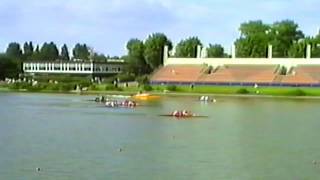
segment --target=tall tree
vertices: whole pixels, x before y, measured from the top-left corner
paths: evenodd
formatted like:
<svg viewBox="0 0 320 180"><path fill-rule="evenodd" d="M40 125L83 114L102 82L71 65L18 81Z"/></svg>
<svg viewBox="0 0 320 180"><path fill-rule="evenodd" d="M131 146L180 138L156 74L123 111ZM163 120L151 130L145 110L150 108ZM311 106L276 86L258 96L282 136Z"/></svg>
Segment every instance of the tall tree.
<svg viewBox="0 0 320 180"><path fill-rule="evenodd" d="M42 47L41 46L40 55L41 59L44 60L53 61L58 59L59 57L59 52L57 46L56 47L55 43L51 42L48 44L49 43L44 43Z"/></svg>
<svg viewBox="0 0 320 180"><path fill-rule="evenodd" d="M316 36L312 38L311 43L310 43L312 46L311 56L315 58L319 58L320 56L320 31L317 36L316 34Z"/></svg>
<svg viewBox="0 0 320 180"><path fill-rule="evenodd" d="M202 46L202 44L198 37L188 37L190 38L181 41L177 44L176 49L176 56L179 57L190 57L195 58L197 54L197 47L198 45Z"/></svg>
<svg viewBox="0 0 320 180"><path fill-rule="evenodd" d="M289 20L284 20L279 22L275 22L272 26L271 32L270 33L271 43L273 46L273 56L276 57L288 57L289 55L289 51L292 45L300 39L304 39L304 35L303 32L299 30L299 26L293 21Z"/></svg>
<svg viewBox="0 0 320 180"><path fill-rule="evenodd" d="M244 23L241 24L239 29L241 33L241 35L239 39L237 39L235 43L236 47L236 53L238 57L266 57L267 53L267 47L270 40L270 35L269 37L268 33L270 30L270 26L266 24L265 24L260 20L256 21L251 21Z"/></svg>
<svg viewBox="0 0 320 180"><path fill-rule="evenodd" d="M25 42L23 47L24 51L24 55L23 53L25 59L30 59L30 58L33 54L34 48L32 43L31 41L29 42Z"/></svg>
<svg viewBox="0 0 320 180"><path fill-rule="evenodd" d="M6 50L6 55L11 58L18 59L20 59L22 56L22 51L20 47L20 44L15 42L13 42L9 44Z"/></svg>
<svg viewBox="0 0 320 180"><path fill-rule="evenodd" d="M31 57L30 58L31 60L35 60L36 61L41 59L41 57L39 45L37 45Z"/></svg>
<svg viewBox="0 0 320 180"><path fill-rule="evenodd" d="M289 50L288 51L288 56L292 58L301 58L306 57L306 50L307 44L311 41L309 40L302 40L298 42L295 42L291 45Z"/></svg>
<svg viewBox="0 0 320 180"><path fill-rule="evenodd" d="M154 70L158 67L163 64L163 50L165 45L167 45L171 51L172 47L172 42L162 33L155 33L150 35L149 36L145 42L145 47L144 56L148 65L150 66L152 70Z"/></svg>
<svg viewBox="0 0 320 180"><path fill-rule="evenodd" d="M94 53L93 56L93 60L96 62L107 62L108 58L102 53L98 54L100 53Z"/></svg>
<svg viewBox="0 0 320 180"><path fill-rule="evenodd" d="M89 49L86 44L78 44L80 43L76 44L73 50L73 58L77 59L88 60L89 60L89 58L90 54Z"/></svg>
<svg viewBox="0 0 320 180"><path fill-rule="evenodd" d="M19 63L15 60L12 59L14 58L11 58L4 54L0 54L0 80L4 80L6 78L13 78L17 77L20 71L21 71L19 67Z"/></svg>
<svg viewBox="0 0 320 180"><path fill-rule="evenodd" d="M125 58L127 66L126 65L127 72L132 73L136 75L141 75L149 72L150 71L150 67L148 65L145 60L144 54L144 50L145 48L143 42L138 39L132 39L130 40L129 40L126 47L128 51L128 54L126 58Z"/></svg>
<svg viewBox="0 0 320 180"><path fill-rule="evenodd" d="M209 44L209 47L207 49L207 56L210 58L217 58L226 57L226 54L224 52L224 48L219 44Z"/></svg>
<svg viewBox="0 0 320 180"><path fill-rule="evenodd" d="M60 56L62 60L68 60L66 61L70 60L69 53L68 49L66 44L64 44L61 49L61 55Z"/></svg>

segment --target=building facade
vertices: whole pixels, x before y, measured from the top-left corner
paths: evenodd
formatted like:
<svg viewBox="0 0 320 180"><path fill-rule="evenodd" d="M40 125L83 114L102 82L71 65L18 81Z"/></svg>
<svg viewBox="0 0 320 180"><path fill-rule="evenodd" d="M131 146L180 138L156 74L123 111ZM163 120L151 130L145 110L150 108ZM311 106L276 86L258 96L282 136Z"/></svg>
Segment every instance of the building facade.
<svg viewBox="0 0 320 180"><path fill-rule="evenodd" d="M112 74L117 74L123 72L124 65L124 61L122 60L111 60L113 61L103 62L95 62L73 61L41 61L23 62L22 69L23 67L23 72L26 74L64 74L87 75L93 75L100 76Z"/></svg>

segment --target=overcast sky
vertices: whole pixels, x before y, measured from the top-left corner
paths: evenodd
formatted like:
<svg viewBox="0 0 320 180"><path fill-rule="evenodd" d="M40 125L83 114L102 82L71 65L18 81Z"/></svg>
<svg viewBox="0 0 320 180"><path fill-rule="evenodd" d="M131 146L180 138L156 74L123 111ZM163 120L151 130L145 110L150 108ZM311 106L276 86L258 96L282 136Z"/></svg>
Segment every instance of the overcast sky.
<svg viewBox="0 0 320 180"><path fill-rule="evenodd" d="M0 48L3 52L9 42L21 42L30 41L41 44L46 41L55 41L60 48L64 42L71 48L76 42L86 43L98 52L110 55L122 55L126 53L125 46L126 42L131 38L145 39L150 33L157 32L164 32L175 44L183 38L190 36L198 36L202 41L206 45L210 43L219 43L228 49L239 34L238 30L240 23L250 20L256 20L260 19L267 23L271 23L278 20L289 19L293 20L300 25L300 29L307 35L314 35L318 32L320 25L320 17L319 13L320 1L316 0L199 0L80 0L29 0L25 1L17 0L1 0L0 7Z"/></svg>

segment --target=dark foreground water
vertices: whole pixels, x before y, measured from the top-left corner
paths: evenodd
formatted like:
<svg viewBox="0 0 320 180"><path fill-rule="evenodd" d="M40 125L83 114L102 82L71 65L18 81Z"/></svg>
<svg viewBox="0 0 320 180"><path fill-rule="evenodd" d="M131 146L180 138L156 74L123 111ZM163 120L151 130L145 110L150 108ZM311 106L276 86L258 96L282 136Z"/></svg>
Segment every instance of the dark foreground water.
<svg viewBox="0 0 320 180"><path fill-rule="evenodd" d="M320 175L320 100L265 99L243 98L217 98L217 104L201 104L191 97L163 98L158 102L144 103L144 107L139 107L134 110L128 109L107 109L98 104L86 100L93 98L89 96L28 94L0 93L0 179L8 180L15 179L28 179L37 180L50 179L54 180L67 179L156 179L241 179L245 180L254 179L318 179ZM209 118L182 121L157 115L171 111L176 108L181 109L185 108L204 115L208 114ZM36 172L36 167L40 167L42 171Z"/></svg>

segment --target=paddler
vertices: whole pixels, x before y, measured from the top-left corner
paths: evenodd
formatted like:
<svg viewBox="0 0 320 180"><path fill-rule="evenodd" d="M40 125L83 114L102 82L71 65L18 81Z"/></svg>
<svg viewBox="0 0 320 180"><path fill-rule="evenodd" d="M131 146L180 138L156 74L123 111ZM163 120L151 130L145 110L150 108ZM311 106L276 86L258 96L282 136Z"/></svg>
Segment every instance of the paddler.
<svg viewBox="0 0 320 180"><path fill-rule="evenodd" d="M188 116L189 114L187 110L183 110L182 112L182 116Z"/></svg>
<svg viewBox="0 0 320 180"><path fill-rule="evenodd" d="M178 111L176 109L172 114L172 115L177 117L178 115Z"/></svg>

